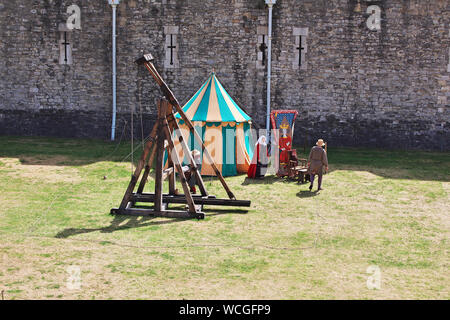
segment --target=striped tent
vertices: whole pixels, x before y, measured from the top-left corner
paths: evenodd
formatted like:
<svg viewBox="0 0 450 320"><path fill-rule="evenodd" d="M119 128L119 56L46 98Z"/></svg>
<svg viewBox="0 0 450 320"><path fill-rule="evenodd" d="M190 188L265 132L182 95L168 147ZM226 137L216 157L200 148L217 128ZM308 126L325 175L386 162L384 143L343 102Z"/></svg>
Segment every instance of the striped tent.
<svg viewBox="0 0 450 320"><path fill-rule="evenodd" d="M251 119L236 103L225 90L213 72L203 85L185 105L183 109L188 119L192 121L196 130L202 138L205 145L223 176L229 176L247 172L253 155L253 143L251 143L251 134L250 129L251 123ZM176 116L177 120L184 137L188 138L188 144L191 150L195 149L201 152L202 149L193 136L179 114L177 112ZM205 155L202 154L201 175L214 176L215 174ZM183 158L181 146L176 145L177 153ZM187 164L187 157L182 161Z"/></svg>

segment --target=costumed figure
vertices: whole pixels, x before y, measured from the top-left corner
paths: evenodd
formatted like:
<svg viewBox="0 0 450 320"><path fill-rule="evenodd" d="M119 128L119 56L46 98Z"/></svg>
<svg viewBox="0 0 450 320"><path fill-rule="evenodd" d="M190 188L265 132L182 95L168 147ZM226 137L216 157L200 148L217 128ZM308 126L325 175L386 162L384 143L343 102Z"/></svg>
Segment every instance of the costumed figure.
<svg viewBox="0 0 450 320"><path fill-rule="evenodd" d="M194 173L193 166L192 164L187 165L189 166L184 166L183 169L186 179L188 182L190 189L191 193L196 194L196 189L197 181L196 177ZM201 164L201 153L197 150L193 150L191 153L195 163L196 163L197 167Z"/></svg>
<svg viewBox="0 0 450 320"><path fill-rule="evenodd" d="M319 139L316 144L311 150L308 160L308 171L310 175L310 179L311 183L309 189L311 192L313 186L315 175L318 175L318 191L323 189L321 188L322 182L323 171L323 167L325 167L325 170L328 171L328 164L327 153L323 147L325 144L323 140Z"/></svg>
<svg viewBox="0 0 450 320"><path fill-rule="evenodd" d="M288 121L285 116L280 126L280 130L281 132L279 140L279 146L280 152L279 150L280 167L284 167L288 165L289 161L289 151L291 150L292 146L292 139L290 133L290 126Z"/></svg>
<svg viewBox="0 0 450 320"><path fill-rule="evenodd" d="M255 146L254 153L248 172L248 178L263 178L267 172L267 168L269 159L267 144L266 137L262 135L258 140Z"/></svg>

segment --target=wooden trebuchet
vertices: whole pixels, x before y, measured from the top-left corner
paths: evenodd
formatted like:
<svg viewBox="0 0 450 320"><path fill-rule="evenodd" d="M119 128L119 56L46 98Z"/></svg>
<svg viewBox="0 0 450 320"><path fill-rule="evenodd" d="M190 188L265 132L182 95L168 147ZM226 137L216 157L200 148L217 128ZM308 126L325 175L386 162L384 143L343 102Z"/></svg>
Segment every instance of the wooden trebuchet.
<svg viewBox="0 0 450 320"><path fill-rule="evenodd" d="M206 156L214 171L216 175L219 179L227 193L230 199L236 199L234 195L231 191L223 177L220 171L217 167L214 161L209 152L206 148L200 136L195 129L193 124L187 117L175 96L158 72L155 67L153 63L154 58L151 54L147 54L142 57L135 62L138 64L142 64L146 67L157 83L160 87L162 91L165 96L174 107L188 127L190 131L196 139L198 143L202 145L202 150Z"/></svg>
<svg viewBox="0 0 450 320"><path fill-rule="evenodd" d="M178 218L192 218L203 219L205 215L202 211L203 205L213 205L250 207L251 203L249 200L236 200L201 139L190 120L185 115L172 92L156 70L153 64L151 55L147 55L136 61L144 64L160 86L167 99L160 99L158 103L158 118L146 143L143 152L129 183L119 208L111 208L111 214L139 215ZM175 119L174 108L177 110L197 139L228 195L230 199L218 199L214 196L208 194L201 175L184 137ZM183 152L183 158L187 158L190 164L190 169L194 174L196 182L202 195L192 195L182 165L173 141L177 137ZM155 193L143 193L155 158ZM167 210L169 204L183 204L187 206L186 210ZM175 177L177 173L184 193L179 195L175 185ZM169 181L169 194L163 194L163 183L166 177ZM164 152L168 152L167 167L164 171ZM137 206L136 203L154 203L153 208L141 205ZM141 177L136 194L134 190L139 181Z"/></svg>

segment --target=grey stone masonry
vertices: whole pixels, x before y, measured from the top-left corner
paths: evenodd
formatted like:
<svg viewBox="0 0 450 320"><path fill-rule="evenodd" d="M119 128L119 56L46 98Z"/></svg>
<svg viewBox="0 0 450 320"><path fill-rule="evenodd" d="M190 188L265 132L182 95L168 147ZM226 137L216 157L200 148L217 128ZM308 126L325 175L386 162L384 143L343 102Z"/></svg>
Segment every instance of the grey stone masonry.
<svg viewBox="0 0 450 320"><path fill-rule="evenodd" d="M450 2L446 0L378 0L374 1L346 0L278 0L273 9L272 74L272 109L298 109L299 115L295 128L294 145L311 145L318 137L328 141L330 146L362 146L392 148L449 150L450 102ZM70 0L16 0L0 2L0 134L62 136L108 138L111 130L112 104L111 8L106 1ZM132 109L137 120L143 114L145 130L150 128L156 112L156 101L162 94L145 68L133 64L135 59L148 52L154 55L156 65L181 102L186 102L199 88L214 69L225 88L252 118L254 127L263 128L265 124L266 92L266 69L263 65L262 37L267 33L267 8L262 0L122 0L117 8L117 123L116 136L130 134L130 120ZM81 26L69 31L62 29L71 14L67 9L74 4L80 8ZM140 121L135 121L137 137L140 136ZM69 63L60 63L67 57Z"/></svg>

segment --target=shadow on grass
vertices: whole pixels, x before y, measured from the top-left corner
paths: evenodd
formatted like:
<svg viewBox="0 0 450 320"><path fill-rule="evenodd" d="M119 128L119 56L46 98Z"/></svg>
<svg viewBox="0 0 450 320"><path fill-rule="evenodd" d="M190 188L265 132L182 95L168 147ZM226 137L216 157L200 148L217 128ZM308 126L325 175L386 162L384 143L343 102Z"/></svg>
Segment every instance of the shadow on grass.
<svg viewBox="0 0 450 320"><path fill-rule="evenodd" d="M275 175L267 175L263 178L258 178L254 179L246 177L244 181L243 181L241 185L263 184L272 184L276 182L288 182L290 183L294 181L295 180L291 180L284 178L280 178Z"/></svg>
<svg viewBox="0 0 450 320"><path fill-rule="evenodd" d="M300 190L296 195L297 197L302 198L309 198L317 196L319 193L319 191Z"/></svg>
<svg viewBox="0 0 450 320"><path fill-rule="evenodd" d="M247 214L248 212L248 210L244 209L204 209L203 211L208 217L221 215L228 214Z"/></svg>
<svg viewBox="0 0 450 320"><path fill-rule="evenodd" d="M110 233L123 230L153 226L169 224L186 221L187 219L166 218L166 220L152 221L159 217L156 217L115 215L109 226L98 228L68 228L55 234L55 238L66 238L77 235L95 232ZM244 214L248 213L248 210L236 209L204 209L203 212L209 217L227 214Z"/></svg>

